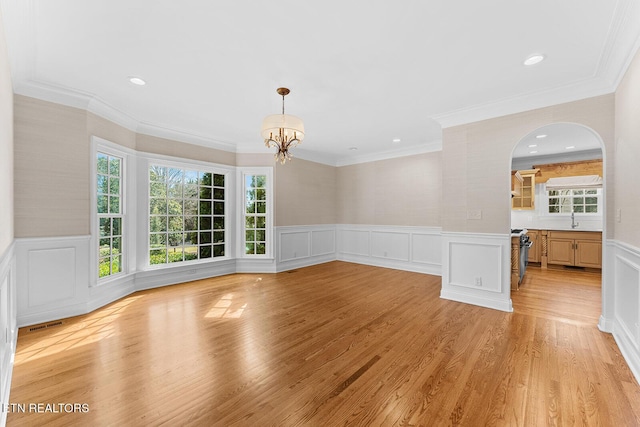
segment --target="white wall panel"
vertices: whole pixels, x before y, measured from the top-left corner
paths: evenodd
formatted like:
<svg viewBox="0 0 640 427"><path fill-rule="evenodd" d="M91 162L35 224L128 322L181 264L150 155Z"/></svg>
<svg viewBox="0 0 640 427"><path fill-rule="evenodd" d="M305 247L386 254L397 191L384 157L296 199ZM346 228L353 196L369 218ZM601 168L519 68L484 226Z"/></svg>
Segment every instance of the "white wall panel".
<svg viewBox="0 0 640 427"><path fill-rule="evenodd" d="M311 255L313 256L326 255L331 254L335 255L336 249L336 233L335 228L327 230L315 230L311 232L311 244L312 242Z"/></svg>
<svg viewBox="0 0 640 427"><path fill-rule="evenodd" d="M441 265L442 261L442 252L441 237L440 233L434 234L428 234L412 233L412 247L411 258L413 262L438 265Z"/></svg>
<svg viewBox="0 0 640 427"><path fill-rule="evenodd" d="M27 283L27 306L32 307L59 302L73 298L75 294L76 272L76 258L77 256L75 247L68 247L66 248L61 248L41 250L29 250L27 255L28 257L29 271Z"/></svg>
<svg viewBox="0 0 640 427"><path fill-rule="evenodd" d="M347 254L370 256L370 230L341 229L340 232L340 237L339 241L341 242L340 252Z"/></svg>
<svg viewBox="0 0 640 427"><path fill-rule="evenodd" d="M294 269L321 263L331 261L336 259L336 229L334 225L309 225L307 226L296 226L276 227L277 244L276 253L278 254L275 269L277 271L282 271Z"/></svg>
<svg viewBox="0 0 640 427"><path fill-rule="evenodd" d="M280 248L279 259L281 261L286 261L301 258L305 258L310 256L310 240L311 236L308 231L302 231L298 232L284 232L279 235L280 239L280 243L279 248Z"/></svg>
<svg viewBox="0 0 640 427"><path fill-rule="evenodd" d="M449 246L449 285L460 286L494 292L500 292L502 287L501 279L502 255L502 246L497 244L476 243L464 242L452 242Z"/></svg>
<svg viewBox="0 0 640 427"><path fill-rule="evenodd" d="M17 338L16 303L16 291L15 272L16 268L14 251L16 245L12 243L4 253L0 253L0 331L3 335L3 339L0 339L0 404L5 409L9 403L9 396L14 358ZM5 410L0 415L0 425L4 425L7 414Z"/></svg>
<svg viewBox="0 0 640 427"><path fill-rule="evenodd" d="M410 234L406 233L382 231L371 231L371 255L374 257L383 258L387 258L400 261L410 261Z"/></svg>

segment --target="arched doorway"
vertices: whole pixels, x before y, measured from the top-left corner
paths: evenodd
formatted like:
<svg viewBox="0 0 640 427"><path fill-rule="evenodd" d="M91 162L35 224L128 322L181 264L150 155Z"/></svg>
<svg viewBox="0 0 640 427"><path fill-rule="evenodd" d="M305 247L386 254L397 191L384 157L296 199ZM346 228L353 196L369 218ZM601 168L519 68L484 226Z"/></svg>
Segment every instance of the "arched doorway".
<svg viewBox="0 0 640 427"><path fill-rule="evenodd" d="M603 141L599 134L587 127L576 123L555 123L543 126L524 136L512 149L510 178L514 183L513 170L531 175L536 182L530 189L526 188L519 196L512 195L511 228L532 230L529 234L536 239L533 247L537 249L528 258L534 268L551 268L560 272L566 270L567 278L581 269L597 270L597 264L601 267L605 258L606 214L605 150ZM596 317L605 311L604 283L600 274L601 299ZM603 183L591 182L586 176L600 175ZM588 241L571 239L576 236L585 237ZM592 259L586 261L587 252Z"/></svg>

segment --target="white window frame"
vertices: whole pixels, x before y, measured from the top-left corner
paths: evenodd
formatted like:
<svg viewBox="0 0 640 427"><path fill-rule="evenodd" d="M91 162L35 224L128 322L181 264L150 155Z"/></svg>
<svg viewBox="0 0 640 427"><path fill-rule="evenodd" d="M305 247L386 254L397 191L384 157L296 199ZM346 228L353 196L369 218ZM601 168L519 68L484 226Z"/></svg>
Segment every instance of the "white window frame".
<svg viewBox="0 0 640 427"><path fill-rule="evenodd" d="M543 201L544 206L540 206L542 209L543 215L551 217L566 217L571 216L571 212L559 212L555 213L549 212L549 201L550 197L549 192L546 188L546 184L542 190L544 197L539 198ZM594 217L603 216L603 193L602 188L597 188L597 194L595 195L597 198L597 212L576 212L575 215L587 217ZM593 190L588 188L584 188L582 189L578 188L577 190Z"/></svg>
<svg viewBox="0 0 640 427"><path fill-rule="evenodd" d="M130 274L135 267L135 208L131 209L135 195L135 190L132 186L131 177L135 177L135 151L126 148L95 136L91 136L91 189L90 193L91 205L91 221L90 230L91 234L90 245L90 286L98 286L120 280ZM97 156L99 152L122 159L121 168L120 197L122 225L121 234L122 238L121 247L122 256L121 261L121 272L99 278L99 252L100 232L99 225L100 217L97 211Z"/></svg>
<svg viewBox="0 0 640 427"><path fill-rule="evenodd" d="M139 229L145 231L138 236L138 242L140 249L138 254L139 264L139 270L155 270L218 262L231 259L235 248L233 243L234 231L234 202L231 196L234 192L235 181L233 172L235 168L224 165L147 153L140 153L139 164L139 193L142 195L137 206L141 211L139 218ZM152 165L187 170L196 170L225 176L225 245L224 256L212 257L208 258L158 264L150 264L150 208L151 198L149 193L150 187L149 170Z"/></svg>
<svg viewBox="0 0 640 427"><path fill-rule="evenodd" d="M252 259L273 259L275 246L273 229L274 205L274 196L273 167L238 167L238 184L239 192L237 209L240 223L238 227L238 233L237 238L238 243L237 258ZM266 176L266 210L265 219L266 235L265 254L245 254L246 238L246 212L245 208L246 198L246 190L245 186L246 178L254 175L262 175Z"/></svg>

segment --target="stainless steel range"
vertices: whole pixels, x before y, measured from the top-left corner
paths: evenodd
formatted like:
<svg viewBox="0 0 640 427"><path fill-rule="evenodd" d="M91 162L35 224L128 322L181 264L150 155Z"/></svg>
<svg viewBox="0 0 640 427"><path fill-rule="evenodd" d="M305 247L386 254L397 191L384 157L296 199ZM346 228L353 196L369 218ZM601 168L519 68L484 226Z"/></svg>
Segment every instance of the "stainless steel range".
<svg viewBox="0 0 640 427"><path fill-rule="evenodd" d="M521 282L524 276L526 269L528 265L528 260L529 250L533 244L529 237L523 229L512 229L510 234L520 234L519 239L520 246L519 261L520 263L519 268L519 272L520 276L518 281Z"/></svg>

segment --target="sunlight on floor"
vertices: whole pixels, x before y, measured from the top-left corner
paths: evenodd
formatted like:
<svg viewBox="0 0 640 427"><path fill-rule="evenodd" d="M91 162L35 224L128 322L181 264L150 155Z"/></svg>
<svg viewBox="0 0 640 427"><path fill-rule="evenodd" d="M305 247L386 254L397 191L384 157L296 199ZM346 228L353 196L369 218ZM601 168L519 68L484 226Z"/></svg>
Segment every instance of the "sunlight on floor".
<svg viewBox="0 0 640 427"><path fill-rule="evenodd" d="M114 336L116 332L113 323L129 305L143 297L139 295L126 298L91 314L86 315L79 321L67 326L56 327L49 331L50 335L44 336L33 344L18 349L15 356L15 365L31 361L67 350L96 342Z"/></svg>
<svg viewBox="0 0 640 427"><path fill-rule="evenodd" d="M247 307L247 303L242 304L242 302L234 301L234 295L232 292L221 297L214 305L205 316L205 318L223 319L224 318L239 318Z"/></svg>

